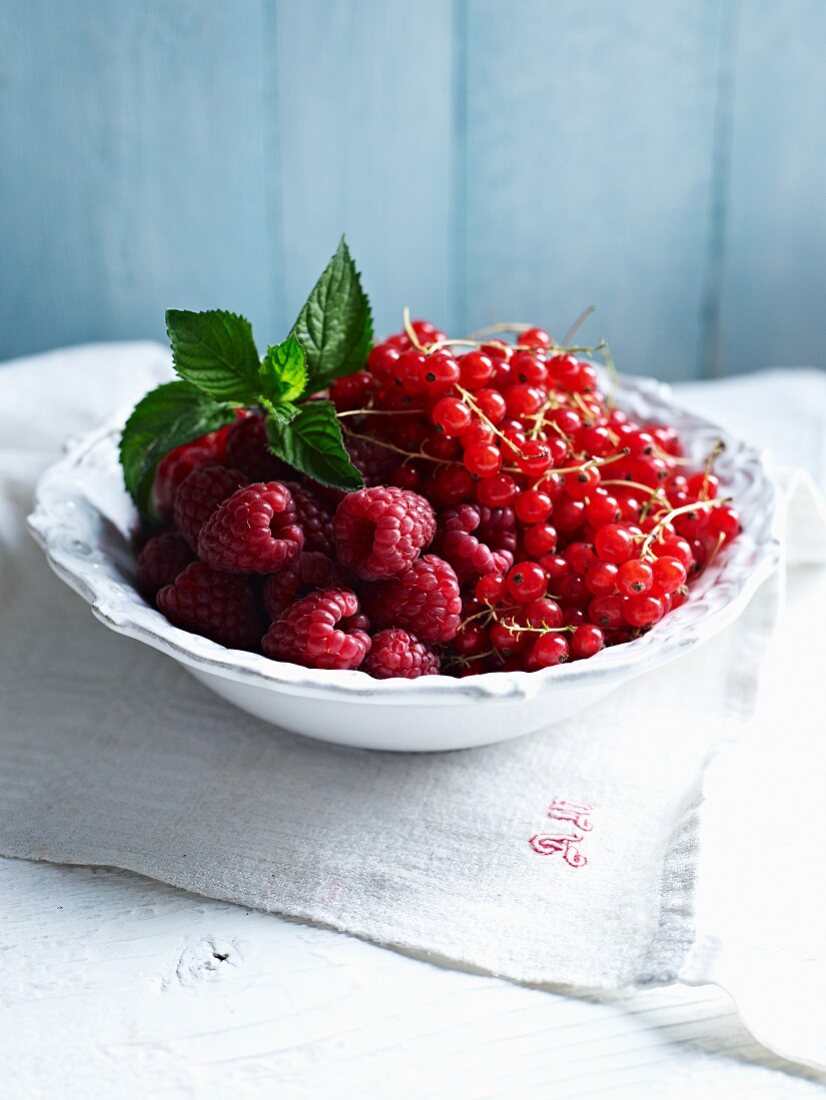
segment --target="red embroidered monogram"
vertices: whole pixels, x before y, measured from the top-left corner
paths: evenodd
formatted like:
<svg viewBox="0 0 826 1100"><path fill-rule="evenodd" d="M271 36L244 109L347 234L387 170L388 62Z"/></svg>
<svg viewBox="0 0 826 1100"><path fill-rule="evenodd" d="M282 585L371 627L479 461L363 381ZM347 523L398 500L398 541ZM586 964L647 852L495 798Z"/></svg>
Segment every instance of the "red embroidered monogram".
<svg viewBox="0 0 826 1100"><path fill-rule="evenodd" d="M565 799L555 798L551 803L547 811L547 817L557 821L570 822L575 830L570 833L537 833L530 838L529 843L533 851L544 856L560 853L567 864L572 867L579 868L587 865L588 860L574 844L583 841L583 833L589 832L594 828L590 815L593 808L589 805L572 802Z"/></svg>
<svg viewBox="0 0 826 1100"><path fill-rule="evenodd" d="M593 824L589 816L592 809L590 805L580 804L557 798L552 801L547 812L547 816L552 819L571 822L575 827L583 832L591 832Z"/></svg>

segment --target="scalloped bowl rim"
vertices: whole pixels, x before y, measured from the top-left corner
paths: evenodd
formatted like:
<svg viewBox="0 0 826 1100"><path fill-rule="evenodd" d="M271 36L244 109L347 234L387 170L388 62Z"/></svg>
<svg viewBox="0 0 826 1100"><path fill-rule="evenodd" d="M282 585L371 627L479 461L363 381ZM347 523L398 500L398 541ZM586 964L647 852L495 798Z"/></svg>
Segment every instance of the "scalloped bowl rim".
<svg viewBox="0 0 826 1100"><path fill-rule="evenodd" d="M751 544L754 560L744 569L744 554L738 555L739 538L692 588L692 599L668 616L673 630L663 635L655 628L631 642L605 649L592 658L533 672L489 672L459 679L446 676L377 680L360 671L316 670L225 647L170 624L159 612L147 604L109 556L84 544L77 524L79 506L95 508L84 496L83 464L90 454L119 434L126 412L114 416L96 430L67 444L64 456L42 475L35 491L35 507L28 519L29 530L44 550L52 570L89 604L94 615L112 630L142 642L198 671L295 695L381 705L410 704L439 706L488 699L530 699L568 683L605 689L672 660L719 633L734 621L780 561L780 543L777 521L777 488L767 472L763 456L756 448L733 439L724 429L672 403L668 386L645 378L621 375L617 395L636 399L659 413L648 419L682 420L681 435L718 436L726 440L728 461L747 465L754 471L762 513L745 526L744 536L755 526ZM729 598L679 630L686 608L696 607L725 573L733 587ZM126 498L119 475L113 490ZM708 578L700 595L695 594L704 578Z"/></svg>

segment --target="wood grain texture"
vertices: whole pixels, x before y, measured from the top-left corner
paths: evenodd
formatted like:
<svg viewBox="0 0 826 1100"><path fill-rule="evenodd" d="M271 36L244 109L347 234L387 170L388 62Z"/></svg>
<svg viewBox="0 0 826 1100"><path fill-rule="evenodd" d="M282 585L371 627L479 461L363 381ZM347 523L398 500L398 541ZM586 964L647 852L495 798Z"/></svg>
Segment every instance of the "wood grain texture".
<svg viewBox="0 0 826 1100"><path fill-rule="evenodd" d="M110 1096L195 1097L217 1096L394 1100L456 1095L468 1100L668 1097L677 1100L705 1097L760 1097L784 1100L821 1096L825 1077L810 1073L797 1074L754 1042L740 1024L727 998L717 990L673 988L590 1002L437 967L339 934L189 895L124 872L0 860L0 1004L4 1094L19 1100L50 1095L91 1100Z"/></svg>
<svg viewBox="0 0 826 1100"><path fill-rule="evenodd" d="M711 172L721 7L685 0L665 5L649 0L628 4L590 5L579 0L563 0L552 5L536 0L511 5L495 0L477 0L468 7L467 206L465 233L467 241L466 315L470 327L487 322L491 308L505 319L544 321L560 338L582 308L593 302L600 311L585 332L609 338L622 370L668 377L692 375L697 369L713 177Z"/></svg>
<svg viewBox="0 0 826 1100"><path fill-rule="evenodd" d="M291 322L343 231L363 272L380 334L400 329L402 308L407 303L415 316L427 316L437 323L448 323L451 292L452 109L453 75L452 5L449 0L419 0L413 8L404 0L359 0L358 4L326 0L281 0L276 7L276 55L279 147L283 165L284 280Z"/></svg>
<svg viewBox="0 0 826 1100"><path fill-rule="evenodd" d="M5 355L92 339L163 335L163 310L171 305L199 308L217 305L242 310L262 325L272 312L268 284L269 257L281 251L266 220L266 202L279 181L276 169L267 163L262 118L265 77L262 4L257 0L241 0L228 6L215 0L82 1L11 0L0 7L2 114L0 118L0 239L0 327Z"/></svg>
<svg viewBox="0 0 826 1100"><path fill-rule="evenodd" d="M739 3L732 71L732 134L720 305L720 337L715 356L718 373L797 364L826 366L826 273L826 66L822 63L826 41L826 6L819 0L786 0L781 5L762 0Z"/></svg>

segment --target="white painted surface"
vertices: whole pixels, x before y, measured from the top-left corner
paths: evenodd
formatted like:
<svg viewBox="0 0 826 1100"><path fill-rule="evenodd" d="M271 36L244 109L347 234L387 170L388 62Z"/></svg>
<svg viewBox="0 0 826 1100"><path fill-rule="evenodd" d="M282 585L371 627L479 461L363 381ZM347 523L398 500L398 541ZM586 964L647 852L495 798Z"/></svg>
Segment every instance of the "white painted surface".
<svg viewBox="0 0 826 1100"><path fill-rule="evenodd" d="M0 860L0 1051L3 1097L154 1097L267 1096L282 1100L453 1096L463 1098L611 1098L822 1097L826 1076L794 1069L766 1052L744 1030L726 996L711 988L653 990L609 1001L589 1002L438 967L332 932L192 896L124 872Z"/></svg>

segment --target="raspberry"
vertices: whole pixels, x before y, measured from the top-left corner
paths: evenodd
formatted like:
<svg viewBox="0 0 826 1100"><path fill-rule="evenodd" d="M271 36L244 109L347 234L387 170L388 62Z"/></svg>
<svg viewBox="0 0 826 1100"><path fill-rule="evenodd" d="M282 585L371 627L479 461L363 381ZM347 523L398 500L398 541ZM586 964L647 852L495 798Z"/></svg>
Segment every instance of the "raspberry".
<svg viewBox="0 0 826 1100"><path fill-rule="evenodd" d="M514 511L511 507L491 507L480 504L479 508L480 522L477 534L481 541L485 543L495 552L507 552L513 555L517 547L516 517Z"/></svg>
<svg viewBox="0 0 826 1100"><path fill-rule="evenodd" d="M363 489L349 494L340 502L333 521L333 533L339 561L363 579L372 580L385 579L401 573L413 563L421 550L430 543L435 532L435 514L427 500L415 493L392 486Z"/></svg>
<svg viewBox="0 0 826 1100"><path fill-rule="evenodd" d="M371 649L364 661L363 670L375 678L384 679L396 677L411 679L422 676L438 674L440 667L439 657L414 636L401 629L386 629L373 636Z"/></svg>
<svg viewBox="0 0 826 1100"><path fill-rule="evenodd" d="M207 436L202 438L176 448L163 457L158 466L153 485L153 498L159 514L165 521L172 518L175 498L178 488L192 470L204 463L216 461L216 447Z"/></svg>
<svg viewBox="0 0 826 1100"><path fill-rule="evenodd" d="M226 438L225 449L226 462L230 466L241 471L250 482L278 480L289 475L288 468L268 450L266 431L263 416L253 414L237 421L231 428Z"/></svg>
<svg viewBox="0 0 826 1100"><path fill-rule="evenodd" d="M201 558L214 568L229 572L272 573L282 568L297 557L303 546L303 533L297 524L295 507L289 490L279 481L256 483L237 490L217 507L201 530L198 540L198 551Z"/></svg>
<svg viewBox="0 0 826 1100"><path fill-rule="evenodd" d="M384 484L393 470L399 464L399 458L389 448L360 439L345 437L346 448L352 462L362 475L366 486L370 487Z"/></svg>
<svg viewBox="0 0 826 1100"><path fill-rule="evenodd" d="M287 661L308 667L332 669L355 669L362 663L371 646L371 640L361 627L360 621L355 624L349 621L360 612L356 594L345 588L327 588L311 593L292 605L269 629L262 642L264 653L273 659Z"/></svg>
<svg viewBox="0 0 826 1100"><path fill-rule="evenodd" d="M440 554L453 568L462 583L473 581L488 573L502 572L513 564L513 556L509 552L505 554L495 553L473 533L479 528L481 510L478 506L463 504L456 508L444 509L439 516L440 536L436 545Z"/></svg>
<svg viewBox="0 0 826 1100"><path fill-rule="evenodd" d="M251 582L248 578L220 572L201 562L193 562L170 584L159 590L156 601L159 610L175 625L198 633L228 647L258 650L263 629L262 616Z"/></svg>
<svg viewBox="0 0 826 1100"><path fill-rule="evenodd" d="M378 627L399 627L411 631L423 642L448 642L455 636L459 628L462 608L459 585L455 572L449 564L435 555L426 555L418 560L404 573L392 579L365 586L360 593L365 610L372 623Z"/></svg>
<svg viewBox="0 0 826 1100"><path fill-rule="evenodd" d="M219 465L208 464L196 467L184 480L176 493L173 510L175 523L186 541L195 549L201 528L218 505L235 491L246 483L246 478L240 471Z"/></svg>
<svg viewBox="0 0 826 1100"><path fill-rule="evenodd" d="M304 549L312 551L317 551L331 557L334 552L332 516L315 495L304 486L291 482L286 482L287 487L292 495L296 510L297 520L304 533Z"/></svg>
<svg viewBox="0 0 826 1100"><path fill-rule="evenodd" d="M144 545L137 559L137 585L146 596L153 598L161 588L172 583L194 558L194 554L184 538L176 533L168 532L151 537Z"/></svg>
<svg viewBox="0 0 826 1100"><path fill-rule="evenodd" d="M345 582L341 571L335 563L322 553L314 551L302 551L296 559L283 569L267 578L263 588L263 598L266 609L272 619L276 619L295 601L299 594L304 595L313 589L337 586Z"/></svg>

